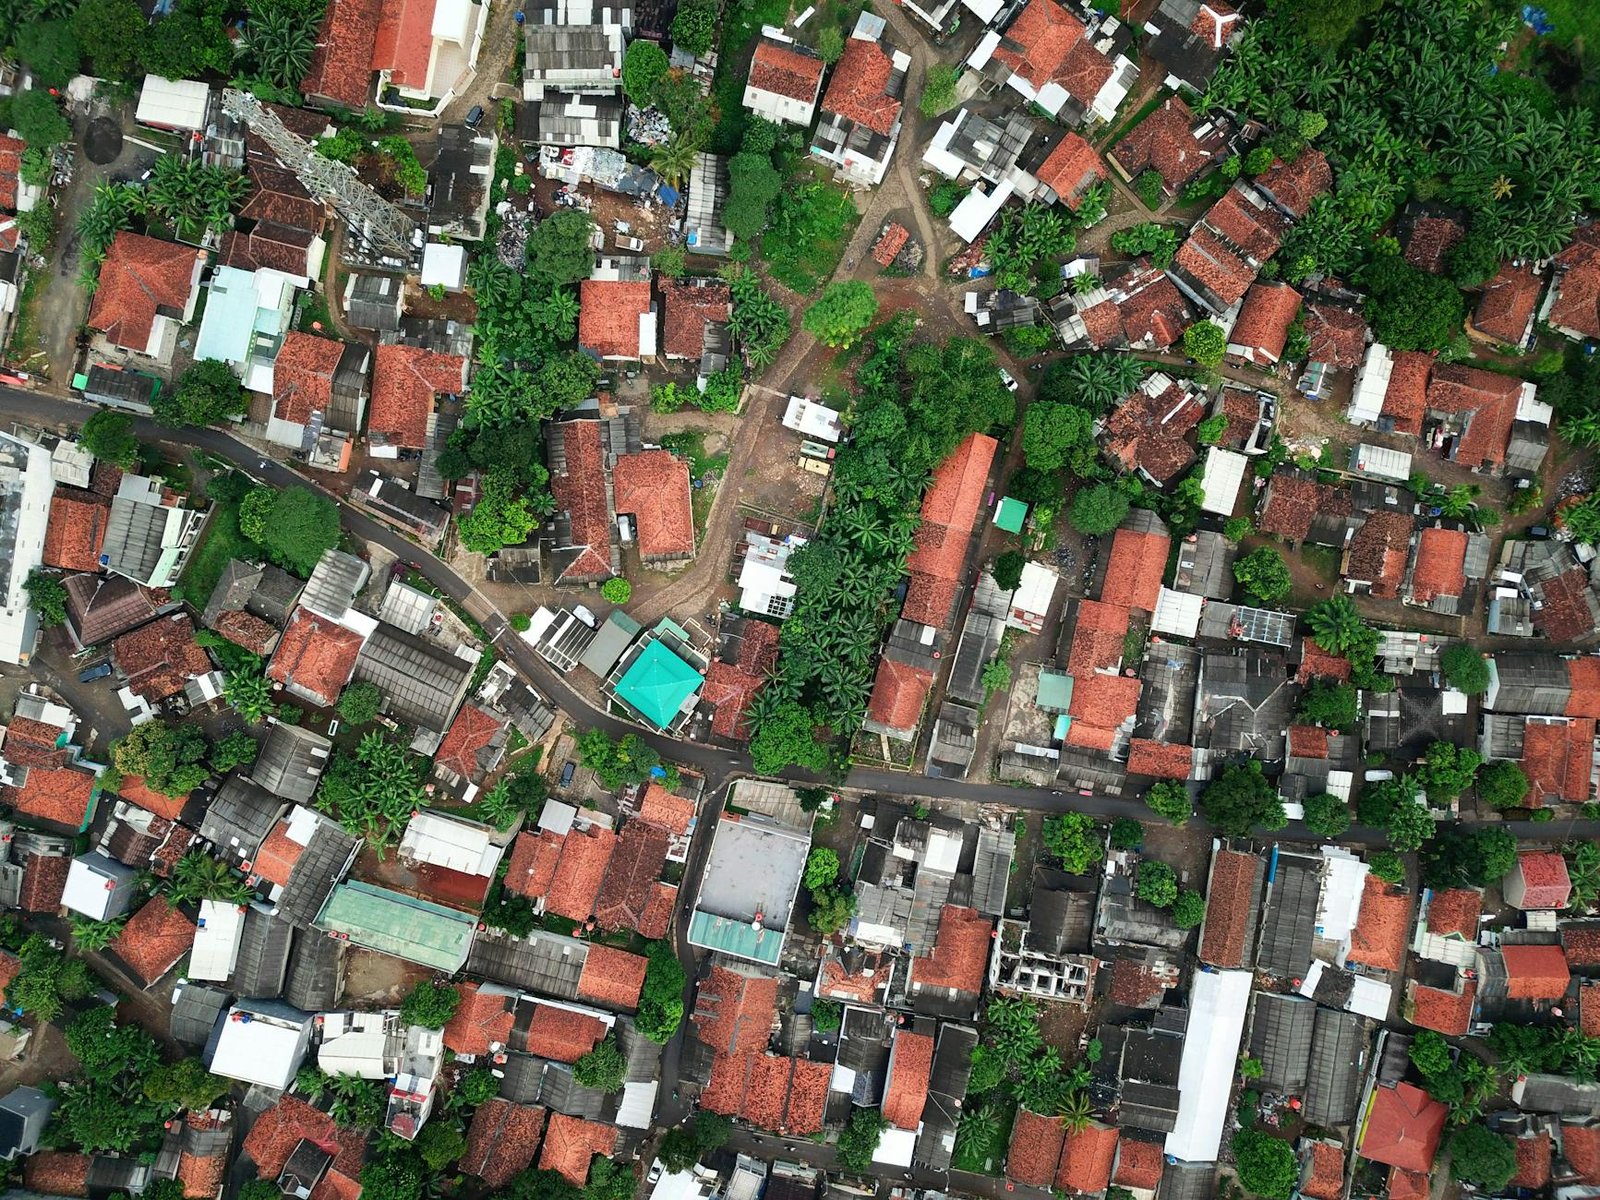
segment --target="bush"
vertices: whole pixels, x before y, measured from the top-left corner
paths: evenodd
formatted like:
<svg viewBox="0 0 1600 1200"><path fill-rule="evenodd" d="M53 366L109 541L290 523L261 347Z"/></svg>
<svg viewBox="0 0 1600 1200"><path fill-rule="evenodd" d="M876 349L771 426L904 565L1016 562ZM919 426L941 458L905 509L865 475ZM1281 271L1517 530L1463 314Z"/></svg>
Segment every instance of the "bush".
<svg viewBox="0 0 1600 1200"><path fill-rule="evenodd" d="M1282 555L1271 546L1262 546L1236 561L1233 569L1235 578L1249 596L1264 604L1274 603L1287 597L1292 587L1292 578Z"/></svg>
<svg viewBox="0 0 1600 1200"><path fill-rule="evenodd" d="M924 90L919 102L919 109L924 117L934 118L954 105L956 101L956 88L959 75L957 68L949 64L940 62L930 66L926 73Z"/></svg>
<svg viewBox="0 0 1600 1200"><path fill-rule="evenodd" d="M644 39L637 39L629 43L624 56L622 75L623 88L629 99L641 106L647 106L650 102L656 85L669 71L668 55L657 44Z"/></svg>
<svg viewBox="0 0 1600 1200"><path fill-rule="evenodd" d="M1047 817L1043 822L1042 839L1047 850L1061 863L1064 870L1072 874L1082 874L1101 859L1103 853L1099 829L1092 818L1085 813L1070 812Z"/></svg>
<svg viewBox="0 0 1600 1200"><path fill-rule="evenodd" d="M1135 895L1158 908L1168 908L1174 904L1178 895L1177 875L1171 866L1157 861L1145 860L1138 867Z"/></svg>
<svg viewBox="0 0 1600 1200"><path fill-rule="evenodd" d="M1516 1155L1509 1140L1480 1124L1467 1124L1455 1132L1450 1140L1451 1174L1455 1179L1478 1185L1492 1195L1504 1188L1516 1173L1517 1167Z"/></svg>
<svg viewBox="0 0 1600 1200"><path fill-rule="evenodd" d="M647 952L647 968L636 1021L639 1031L651 1041L663 1045L670 1040L681 1022L683 1011L682 995L686 984L686 975L669 942L659 940L651 942Z"/></svg>
<svg viewBox="0 0 1600 1200"><path fill-rule="evenodd" d="M342 719L351 725L358 726L370 723L378 716L383 700L383 694L377 685L366 681L357 681L347 686L338 701L337 710Z"/></svg>
<svg viewBox="0 0 1600 1200"><path fill-rule="evenodd" d="M1232 1146L1240 1185L1252 1194L1277 1200L1287 1200L1299 1181L1299 1166L1292 1147L1289 1143L1261 1131L1245 1130L1234 1135Z"/></svg>
<svg viewBox="0 0 1600 1200"><path fill-rule="evenodd" d="M1069 521L1078 532L1091 536L1100 536L1114 531L1127 514L1130 505L1127 495L1111 484L1098 484L1078 492L1069 511Z"/></svg>
<svg viewBox="0 0 1600 1200"><path fill-rule="evenodd" d="M1143 204L1152 210L1159 208L1164 197L1164 181L1159 171L1152 168L1144 171L1134 181L1134 189Z"/></svg>
<svg viewBox="0 0 1600 1200"><path fill-rule="evenodd" d="M1440 656L1440 667L1451 687L1469 695L1481 694L1487 690L1489 682L1488 666L1481 652L1468 643L1458 642L1448 647Z"/></svg>
<svg viewBox="0 0 1600 1200"><path fill-rule="evenodd" d="M1370 872L1382 881L1389 883L1401 883L1405 876L1404 862L1397 853L1386 850L1377 850L1370 853L1367 860Z"/></svg>
<svg viewBox="0 0 1600 1200"><path fill-rule="evenodd" d="M454 1015L460 1002L459 994L454 986L444 982L435 980L421 982L414 987L401 1006L401 1018L407 1025L418 1025L432 1029L442 1029Z"/></svg>
<svg viewBox="0 0 1600 1200"><path fill-rule="evenodd" d="M1027 560L1020 552L1009 550L1002 553L996 558L993 570L993 576L997 587L1002 591L1011 592L1019 586Z"/></svg>
<svg viewBox="0 0 1600 1200"><path fill-rule="evenodd" d="M803 319L803 327L825 345L846 348L854 344L871 325L878 308L878 301L870 286L858 279L830 282L821 297L806 310Z"/></svg>
<svg viewBox="0 0 1600 1200"><path fill-rule="evenodd" d="M709 51L714 43L717 8L715 0L689 0L680 5L670 27L670 34L674 45L697 57Z"/></svg>
<svg viewBox="0 0 1600 1200"><path fill-rule="evenodd" d="M1191 890L1185 890L1180 892L1171 909L1171 915L1175 925L1181 929L1189 929L1197 927L1203 923L1205 912L1205 900L1199 893Z"/></svg>
<svg viewBox="0 0 1600 1200"><path fill-rule="evenodd" d="M531 618L529 614L522 612L514 612L509 618L510 627L516 632L520 633L527 632L531 627Z"/></svg>
<svg viewBox="0 0 1600 1200"><path fill-rule="evenodd" d="M1124 817L1118 817L1113 821L1110 832L1110 843L1115 850L1135 850L1142 842L1144 833L1142 824L1136 820Z"/></svg>
<svg viewBox="0 0 1600 1200"><path fill-rule="evenodd" d="M28 575L23 585L30 605L36 614L40 625L47 628L63 624L66 618L67 591L60 577L35 570Z"/></svg>
<svg viewBox="0 0 1600 1200"><path fill-rule="evenodd" d="M619 605L625 604L631 599L631 585L628 580L620 577L615 577L605 581L601 587L601 595L607 602Z"/></svg>

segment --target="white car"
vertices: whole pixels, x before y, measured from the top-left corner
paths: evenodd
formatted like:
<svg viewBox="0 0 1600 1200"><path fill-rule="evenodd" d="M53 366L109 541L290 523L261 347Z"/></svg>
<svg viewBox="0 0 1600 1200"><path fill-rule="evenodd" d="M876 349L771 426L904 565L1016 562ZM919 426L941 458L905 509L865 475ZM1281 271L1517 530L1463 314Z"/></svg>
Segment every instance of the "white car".
<svg viewBox="0 0 1600 1200"><path fill-rule="evenodd" d="M654 1185L661 1178L664 1169L662 1163L658 1160L653 1163L647 1177L647 1183Z"/></svg>
<svg viewBox="0 0 1600 1200"><path fill-rule="evenodd" d="M1018 382L1004 367L998 368L1000 377L1005 387L1011 392L1015 392L1018 387Z"/></svg>

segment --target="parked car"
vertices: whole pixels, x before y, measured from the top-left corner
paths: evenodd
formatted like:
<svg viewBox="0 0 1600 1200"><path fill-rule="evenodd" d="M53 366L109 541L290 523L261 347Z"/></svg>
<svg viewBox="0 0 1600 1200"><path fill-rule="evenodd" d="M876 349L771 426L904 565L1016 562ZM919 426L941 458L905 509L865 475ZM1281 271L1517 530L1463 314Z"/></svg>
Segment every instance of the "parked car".
<svg viewBox="0 0 1600 1200"><path fill-rule="evenodd" d="M565 762L559 781L558 786L562 788L566 788L570 786L575 775L577 764L572 759Z"/></svg>
<svg viewBox="0 0 1600 1200"><path fill-rule="evenodd" d="M1009 391L1015 392L1018 387L1018 381L1003 367L998 368L999 374L1004 385Z"/></svg>
<svg viewBox="0 0 1600 1200"><path fill-rule="evenodd" d="M109 676L113 670L113 664L109 661L105 661L85 669L78 674L79 683L89 683Z"/></svg>
<svg viewBox="0 0 1600 1200"><path fill-rule="evenodd" d="M476 131L485 119L485 108L481 105L474 105L469 111L464 122L466 128Z"/></svg>

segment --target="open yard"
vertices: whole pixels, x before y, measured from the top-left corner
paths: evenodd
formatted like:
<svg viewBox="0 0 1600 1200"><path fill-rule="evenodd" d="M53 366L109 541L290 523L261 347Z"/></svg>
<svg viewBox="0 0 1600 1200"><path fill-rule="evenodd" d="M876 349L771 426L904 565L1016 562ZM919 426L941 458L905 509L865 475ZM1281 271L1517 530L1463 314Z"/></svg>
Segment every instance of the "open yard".
<svg viewBox="0 0 1600 1200"><path fill-rule="evenodd" d="M817 164L806 164L794 175L775 204L768 230L762 237L760 252L774 280L795 291L806 295L816 290L824 279L833 273L861 218L849 191L827 179L825 169Z"/></svg>
<svg viewBox="0 0 1600 1200"><path fill-rule="evenodd" d="M259 555L259 549L242 534L238 521L239 507L236 502L218 502L198 544L179 580L175 594L203 608L231 557L254 561Z"/></svg>

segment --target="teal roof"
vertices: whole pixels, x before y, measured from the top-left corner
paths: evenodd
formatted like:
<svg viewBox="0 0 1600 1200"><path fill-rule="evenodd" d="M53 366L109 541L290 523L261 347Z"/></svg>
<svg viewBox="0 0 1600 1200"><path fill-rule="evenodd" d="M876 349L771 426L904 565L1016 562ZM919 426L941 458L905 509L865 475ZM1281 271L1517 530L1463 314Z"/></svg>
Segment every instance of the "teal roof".
<svg viewBox="0 0 1600 1200"><path fill-rule="evenodd" d="M451 973L465 965L476 928L473 915L358 881L349 881L336 886L315 923L317 929L346 936L352 944Z"/></svg>
<svg viewBox="0 0 1600 1200"><path fill-rule="evenodd" d="M1054 739L1060 741L1065 741L1071 725L1071 717L1063 712L1057 717L1054 732Z"/></svg>
<svg viewBox="0 0 1600 1200"><path fill-rule="evenodd" d="M651 641L617 683L616 696L658 729L665 730L672 724L686 701L700 689L704 680L698 672L659 641Z"/></svg>
<svg viewBox="0 0 1600 1200"><path fill-rule="evenodd" d="M1073 688L1073 681L1071 676L1057 672L1046 670L1040 672L1036 694L1036 705L1042 710L1065 713L1070 707Z"/></svg>
<svg viewBox="0 0 1600 1200"><path fill-rule="evenodd" d="M692 914L689 938L691 944L775 966L779 963L784 938L781 930L766 929L756 930L751 922L737 921L697 910Z"/></svg>
<svg viewBox="0 0 1600 1200"><path fill-rule="evenodd" d="M1001 529L1014 534L1020 534L1028 508L1027 504L1014 498L1006 496L1001 501L994 514L993 523Z"/></svg>

